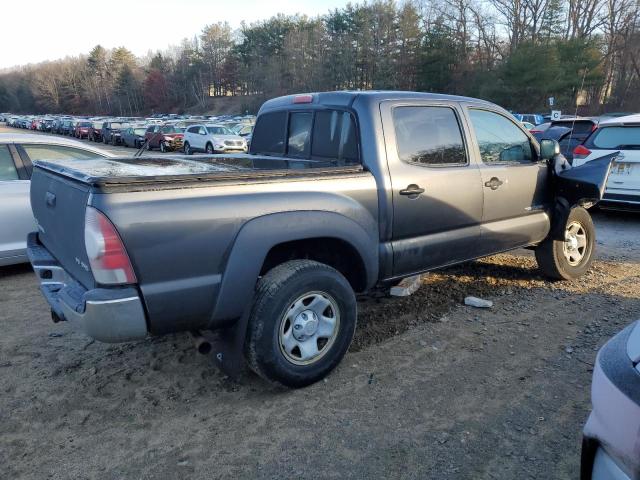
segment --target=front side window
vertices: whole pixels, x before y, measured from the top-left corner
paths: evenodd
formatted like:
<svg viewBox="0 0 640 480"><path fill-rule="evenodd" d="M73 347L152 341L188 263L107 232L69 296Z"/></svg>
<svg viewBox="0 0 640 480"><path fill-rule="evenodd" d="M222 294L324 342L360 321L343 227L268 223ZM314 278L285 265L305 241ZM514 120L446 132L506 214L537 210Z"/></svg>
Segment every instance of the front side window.
<svg viewBox="0 0 640 480"><path fill-rule="evenodd" d="M398 154L402 161L428 166L457 165L467 165L467 157L461 131L454 111L451 107L429 106L404 106L393 108L393 118Z"/></svg>
<svg viewBox="0 0 640 480"><path fill-rule="evenodd" d="M310 143L311 129L313 114L309 112L296 112L290 114L289 124L288 147L288 153L290 156L301 157L307 157L309 153Z"/></svg>
<svg viewBox="0 0 640 480"><path fill-rule="evenodd" d="M31 161L40 160L76 159L80 159L103 158L104 156L93 152L72 147L55 145L50 145L26 144L22 146L31 160Z"/></svg>
<svg viewBox="0 0 640 480"><path fill-rule="evenodd" d="M19 177L12 158L11 154L6 145L0 145L0 181L4 181L17 180Z"/></svg>
<svg viewBox="0 0 640 480"><path fill-rule="evenodd" d="M531 145L528 136L510 120L499 114L485 110L471 109L469 113L471 122L475 131L479 147L482 162L486 164L526 164L532 162L534 157Z"/></svg>

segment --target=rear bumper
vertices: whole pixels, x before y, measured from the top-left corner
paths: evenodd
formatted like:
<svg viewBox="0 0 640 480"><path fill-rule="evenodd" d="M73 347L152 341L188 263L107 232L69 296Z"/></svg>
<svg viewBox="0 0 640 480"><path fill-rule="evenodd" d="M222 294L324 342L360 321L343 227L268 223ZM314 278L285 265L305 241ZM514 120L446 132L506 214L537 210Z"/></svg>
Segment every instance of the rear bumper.
<svg viewBox="0 0 640 480"><path fill-rule="evenodd" d="M147 327L144 309L137 289L133 287L111 288L97 288L88 290L71 277L43 245L39 243L36 232L28 235L27 254L40 283L40 288L54 315L61 320L69 321L76 328L96 340L109 343L115 343L141 339L147 337Z"/></svg>
<svg viewBox="0 0 640 480"><path fill-rule="evenodd" d="M640 191L629 194L627 190L623 193L607 190L604 195L602 201L598 204L604 208L631 210L640 210Z"/></svg>

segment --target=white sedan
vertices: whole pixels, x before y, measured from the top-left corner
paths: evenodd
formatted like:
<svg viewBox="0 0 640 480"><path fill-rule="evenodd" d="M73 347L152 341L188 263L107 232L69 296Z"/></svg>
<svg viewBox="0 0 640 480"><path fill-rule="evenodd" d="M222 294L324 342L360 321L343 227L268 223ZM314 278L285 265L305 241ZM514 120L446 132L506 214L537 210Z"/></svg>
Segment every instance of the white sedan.
<svg viewBox="0 0 640 480"><path fill-rule="evenodd" d="M33 160L52 160L68 158L86 159L100 157L112 157L113 155L100 149L86 145L78 141L46 135L7 133L0 135L0 201L0 266L10 265L27 262L26 249L26 240L28 233L35 231L36 227L30 204L30 180Z"/></svg>

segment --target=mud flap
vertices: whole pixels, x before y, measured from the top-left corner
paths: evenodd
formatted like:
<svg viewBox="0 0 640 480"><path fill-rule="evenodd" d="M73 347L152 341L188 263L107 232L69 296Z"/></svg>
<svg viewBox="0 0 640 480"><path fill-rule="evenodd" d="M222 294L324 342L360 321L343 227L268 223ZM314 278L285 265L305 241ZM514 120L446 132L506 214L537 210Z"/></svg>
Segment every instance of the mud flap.
<svg viewBox="0 0 640 480"><path fill-rule="evenodd" d="M564 161L564 157L554 159L554 179L555 199L552 225L550 235L554 240L564 240L564 230L567 220L572 208L579 206L587 208L596 204L602 200L613 161L617 158L620 152L616 152L588 162L578 167L563 167L559 164Z"/></svg>
<svg viewBox="0 0 640 480"><path fill-rule="evenodd" d="M248 321L249 321L250 309L245 309L247 310L238 321L227 327L211 332L211 337L208 338L212 345L212 352L214 361L219 368L234 381L239 381L243 375L249 371L244 356L244 346Z"/></svg>

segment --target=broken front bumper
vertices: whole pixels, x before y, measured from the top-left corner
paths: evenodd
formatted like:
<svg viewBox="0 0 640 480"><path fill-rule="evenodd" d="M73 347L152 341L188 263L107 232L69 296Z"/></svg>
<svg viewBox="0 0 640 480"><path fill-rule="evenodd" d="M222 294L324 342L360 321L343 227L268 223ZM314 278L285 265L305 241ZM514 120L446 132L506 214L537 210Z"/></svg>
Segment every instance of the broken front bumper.
<svg viewBox="0 0 640 480"><path fill-rule="evenodd" d="M40 282L40 288L51 309L54 320L68 321L89 336L99 341L110 343L123 342L145 338L147 334L146 320L142 302L136 288L132 287L87 289L69 275L45 247L38 241L37 232L28 235L27 250L29 259Z"/></svg>

